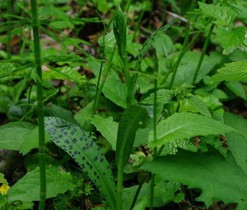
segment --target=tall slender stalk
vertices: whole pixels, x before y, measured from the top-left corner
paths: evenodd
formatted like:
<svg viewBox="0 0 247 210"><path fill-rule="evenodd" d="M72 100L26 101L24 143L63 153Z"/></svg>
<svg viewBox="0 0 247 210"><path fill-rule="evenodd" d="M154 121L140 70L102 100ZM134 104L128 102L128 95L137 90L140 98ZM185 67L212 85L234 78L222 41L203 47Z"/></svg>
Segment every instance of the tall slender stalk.
<svg viewBox="0 0 247 210"><path fill-rule="evenodd" d="M8 14L7 19L7 50L8 58L11 58L11 0L7 0L7 16Z"/></svg>
<svg viewBox="0 0 247 210"><path fill-rule="evenodd" d="M113 57L115 53L116 47L116 45L115 45L109 59L105 69L104 74L103 73L103 62L101 62L98 78L97 82L96 89L95 101L94 101L92 117L94 116L98 107L99 102L101 93L103 89L105 82L105 81L110 70L112 65ZM105 57L105 36L108 31L109 28L113 20L113 17L109 22L107 27L104 26L103 43L101 49L102 58L103 57ZM103 76L103 80L102 78Z"/></svg>
<svg viewBox="0 0 247 210"><path fill-rule="evenodd" d="M33 33L34 55L36 70L37 79L36 83L37 89L37 108L38 112L39 134L39 156L40 178L40 195L39 206L39 210L44 210L45 208L46 190L46 177L45 156L45 141L44 120L44 114L43 93L42 80L41 59L40 41L39 36L39 21L37 11L37 4L36 0L31 0L32 25Z"/></svg>
<svg viewBox="0 0 247 210"><path fill-rule="evenodd" d="M206 53L206 52L209 42L214 26L214 25L213 23L210 27L210 29L208 33L202 49L202 50L199 61L198 62L195 73L193 79L193 84L195 83L200 69L202 63L205 55Z"/></svg>
<svg viewBox="0 0 247 210"><path fill-rule="evenodd" d="M157 54L155 57L155 70L154 87L154 96L153 113L153 134L154 142L157 138L157 81L158 69L158 65ZM155 179L155 174L152 174L150 184L150 202L149 207L150 205L150 210L153 210L154 199L154 195ZM154 158L156 157L157 153L157 148L154 148Z"/></svg>
<svg viewBox="0 0 247 210"><path fill-rule="evenodd" d="M182 50L179 55L179 56L172 70L172 78L170 83L169 88L172 88L177 72L180 61L181 63L182 58L184 55L186 51L186 47L189 41L190 34L192 30L191 26L190 28L187 32L183 43Z"/></svg>

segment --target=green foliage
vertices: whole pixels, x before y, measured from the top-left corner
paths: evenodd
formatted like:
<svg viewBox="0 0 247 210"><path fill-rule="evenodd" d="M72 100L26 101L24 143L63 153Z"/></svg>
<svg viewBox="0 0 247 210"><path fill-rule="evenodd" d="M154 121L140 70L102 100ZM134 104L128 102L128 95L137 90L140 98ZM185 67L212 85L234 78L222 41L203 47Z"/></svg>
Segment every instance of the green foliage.
<svg viewBox="0 0 247 210"><path fill-rule="evenodd" d="M95 115L91 120L92 123L101 134L102 136L106 138L106 140L110 143L113 150L116 151L117 138L118 124L119 123L114 122L112 117L104 118L98 115Z"/></svg>
<svg viewBox="0 0 247 210"><path fill-rule="evenodd" d="M4 174L0 173L0 184L8 184L7 180L4 178Z"/></svg>
<svg viewBox="0 0 247 210"><path fill-rule="evenodd" d="M237 96L245 100L247 100L245 89L244 87L240 82L236 81L228 81L230 82L226 82L225 84L232 92L236 94L236 96Z"/></svg>
<svg viewBox="0 0 247 210"><path fill-rule="evenodd" d="M236 12L230 7L217 4L207 4L200 2L198 2L200 10L201 10L202 14L210 17L215 19L215 24L223 26L228 26L233 23L233 22L236 17Z"/></svg>
<svg viewBox="0 0 247 210"><path fill-rule="evenodd" d="M85 83L85 77L81 76L77 71L75 68L67 67L69 66L65 66L63 67L53 68L49 71L45 71L43 74L43 78L46 79L55 79L66 80L70 80L70 81L78 83L80 85L84 83Z"/></svg>
<svg viewBox="0 0 247 210"><path fill-rule="evenodd" d="M39 175L39 168L37 168L29 172L23 177L20 179L12 186L8 192L8 200L11 201L38 201L39 199L39 184L40 180ZM56 196L61 193L63 193L69 190L71 190L75 187L72 176L69 172L66 172L59 168L52 166L48 166L46 171L47 179L47 198L51 198Z"/></svg>
<svg viewBox="0 0 247 210"><path fill-rule="evenodd" d="M158 104L166 104L170 102L171 102L172 98L175 96L175 92L173 90L163 89L159 89L159 91L158 89L156 93L157 95L157 99L156 99ZM141 101L142 104L146 104L150 105L154 103L154 93L152 93L150 94Z"/></svg>
<svg viewBox="0 0 247 210"><path fill-rule="evenodd" d="M193 77L190 75L194 75L196 71L198 61L200 57L200 53L199 53L195 51L192 52L188 51L183 57L178 67L177 73L175 78L173 87L181 86L182 85L186 82L188 84L192 84L193 82ZM220 63L222 57L216 54L212 54L209 56L205 55L199 72L196 81L197 82L201 81L206 75L210 73L216 65Z"/></svg>
<svg viewBox="0 0 247 210"><path fill-rule="evenodd" d="M4 149L13 150L19 151L24 155L31 151L32 149L37 148L38 148L38 127L37 127L33 124L26 122L11 122L0 127L0 136L1 134L2 138L0 141L0 148ZM46 142L49 142L49 136L46 136ZM15 132L12 131L15 130Z"/></svg>
<svg viewBox="0 0 247 210"><path fill-rule="evenodd" d="M238 130L239 133L230 133L226 135L227 141L227 143L231 152L237 163L245 173L247 176L247 163L246 165L247 156L246 152L247 146L247 130L246 132L247 121L241 117L237 115L236 115L226 112L224 116L225 122L228 126L229 125L237 130Z"/></svg>
<svg viewBox="0 0 247 210"><path fill-rule="evenodd" d="M144 126L148 118L147 113L145 109L139 106L133 105L135 106L131 106L125 110L121 117L118 129L117 137L116 156L116 161L117 165L119 168L123 168L126 164L130 154L131 154L133 148L135 137L136 130L140 127Z"/></svg>
<svg viewBox="0 0 247 210"><path fill-rule="evenodd" d="M115 16L113 24L114 34L118 47L119 56L121 57L123 64L126 62L126 50L127 32L127 17L125 13L121 10L120 6L118 6L117 9L116 13L115 11Z"/></svg>
<svg viewBox="0 0 247 210"><path fill-rule="evenodd" d="M170 208L170 204L176 208L198 208L203 209L218 201L238 204L237 209L247 209L246 195L247 155L246 119L224 111L233 111L245 115L247 70L246 55L246 19L247 4L244 0L224 1L179 1L172 0L160 1L142 0L130 1L116 0L112 1L102 0L75 1L69 0L39 0L37 23L32 17L29 4L36 1L17 1L12 6L9 0L0 4L2 14L0 42L0 114L0 157L4 164L9 159L1 154L8 150L17 150L24 156L27 173L19 179L19 167L15 167L14 173L0 173L0 183L12 183L11 189L7 195L0 195L0 209L32 209L35 201L39 200L39 171L39 159L47 164L47 195L54 208L84 209L83 203L92 204L92 209L143 210L147 208ZM43 135L42 118L37 119L43 111L46 116L46 142L38 146L38 129ZM37 55L37 42L31 43L33 37L41 42L41 51ZM36 66L43 78L42 82L36 71ZM43 97L39 92L43 88ZM196 199L204 203L195 203ZM36 62L32 61L35 53ZM38 147L43 155L37 152ZM99 190L92 190L96 186ZM74 165L75 161L80 167ZM36 32L32 33L32 27Z"/></svg>
<svg viewBox="0 0 247 210"><path fill-rule="evenodd" d="M189 99L189 101L198 113L199 113L205 116L210 117L211 117L211 113L210 113L208 108L204 102L197 97L195 96L191 96Z"/></svg>
<svg viewBox="0 0 247 210"><path fill-rule="evenodd" d="M77 126L73 124L59 118L49 117L45 119L46 132L47 131L51 137L52 141L58 146L68 153L79 165L88 176L104 195L107 201L110 205L112 209L114 209L115 203L115 199L114 194L115 188L110 167L107 161L104 156L100 151L100 148L96 145L94 141L89 135L89 134L82 130Z"/></svg>
<svg viewBox="0 0 247 210"><path fill-rule="evenodd" d="M187 139L196 136L204 136L214 134L214 135L228 133L236 130L220 122L208 117L196 114L183 112L181 113L176 113L164 120L158 123L157 128L157 140L150 143L151 146L156 146L174 141L178 139Z"/></svg>
<svg viewBox="0 0 247 210"><path fill-rule="evenodd" d="M219 201L221 200L227 203L239 203L243 200L246 200L247 191L246 190L246 176L243 172L234 162L230 154L228 158L226 159L219 155L214 152L206 154L194 153L184 151L180 151L175 155L165 157L161 157L151 162L147 162L141 166L141 169L146 170L152 172L156 174L160 177L165 180L169 180L182 183L187 185L192 188L202 189L202 194L196 199L204 202L208 207L215 201Z"/></svg>
<svg viewBox="0 0 247 210"><path fill-rule="evenodd" d="M242 60L240 61L234 62L226 64L225 63L225 67L220 68L214 76L213 74L212 80L213 82L228 81L237 81L246 82L247 80L247 60Z"/></svg>
<svg viewBox="0 0 247 210"><path fill-rule="evenodd" d="M13 122L4 125L0 127L0 134L2 138L1 137L0 144L0 148L4 149L15 150L19 151L21 147L26 138L27 138L35 127L36 126L32 124L27 122ZM36 136L35 135L36 141L34 138L33 141L36 142L34 141L38 142L38 140ZM12 131L14 130L15 132Z"/></svg>
<svg viewBox="0 0 247 210"><path fill-rule="evenodd" d="M231 52L238 47L242 46L243 42L244 44L245 37L245 33L246 29L244 27L240 26L230 30L230 31L224 28L219 28L215 30L216 36L214 39L215 42L220 44L224 50L225 53L229 53Z"/></svg>
<svg viewBox="0 0 247 210"><path fill-rule="evenodd" d="M127 107L126 100L125 100L127 96L127 89L126 85L123 84L118 76L115 72L111 72L108 76L105 82L105 84L103 90L105 97L109 99L117 105L123 108L125 108Z"/></svg>

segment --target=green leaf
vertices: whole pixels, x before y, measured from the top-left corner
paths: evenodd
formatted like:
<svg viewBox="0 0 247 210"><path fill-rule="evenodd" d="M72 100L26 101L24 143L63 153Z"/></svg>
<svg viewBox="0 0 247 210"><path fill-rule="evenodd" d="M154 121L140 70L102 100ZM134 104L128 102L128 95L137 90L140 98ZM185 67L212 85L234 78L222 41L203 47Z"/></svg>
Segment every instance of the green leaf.
<svg viewBox="0 0 247 210"><path fill-rule="evenodd" d="M175 19L173 20L164 26L152 33L150 37L147 39L143 45L143 46L138 56L138 57L135 68L136 71L139 70L140 64L145 54L153 45L158 39L162 34L163 33L169 29L174 23L174 22L178 21ZM156 44L155 46L157 46Z"/></svg>
<svg viewBox="0 0 247 210"><path fill-rule="evenodd" d="M166 104L170 102L175 95L175 92L172 90L164 89L161 89L157 90L157 103L164 104ZM147 104L152 105L154 102L154 93L152 93L150 94L141 101L142 104Z"/></svg>
<svg viewBox="0 0 247 210"><path fill-rule="evenodd" d="M67 28L72 29L74 28L74 26L70 21L66 20L62 21L63 20L58 20L50 22L48 26L54 29L63 29Z"/></svg>
<svg viewBox="0 0 247 210"><path fill-rule="evenodd" d="M153 44L154 49L155 48L157 56L159 57L163 56L167 57L169 54L173 52L175 48L171 39L168 35L164 34L162 34L159 36L158 37Z"/></svg>
<svg viewBox="0 0 247 210"><path fill-rule="evenodd" d="M48 132L51 137L52 141L58 146L68 153L78 164L84 171L92 181L104 195L111 208L115 210L115 186L109 164L106 159L104 155L101 153L100 149L89 135L88 133L82 130L78 126L66 121L59 118L53 117L46 117L45 120L46 131Z"/></svg>
<svg viewBox="0 0 247 210"><path fill-rule="evenodd" d="M191 96L189 99L190 102L199 113L205 116L210 117L211 117L211 113L210 113L208 108L204 102L197 97L195 96Z"/></svg>
<svg viewBox="0 0 247 210"><path fill-rule="evenodd" d="M156 178L156 181L154 189L154 195L155 193L154 202L154 207L161 207L168 203L172 201L176 201L178 198L178 194L175 192L179 191L180 187L180 183L171 182L162 180ZM123 191L123 204L124 208L122 209L130 209L132 201L139 186L138 185L134 185L134 186L124 188ZM142 201L149 201L150 199L150 186L148 183L144 183L141 188L140 192L137 198L135 207L137 208L139 205L143 204ZM145 207L149 207L149 202L145 203Z"/></svg>
<svg viewBox="0 0 247 210"><path fill-rule="evenodd" d="M148 118L148 116L147 111L143 108L139 106L135 105L128 107L123 113L120 120L117 136L116 158L116 162L118 167L123 169L127 162L132 151L135 138L135 136L137 129L143 125Z"/></svg>
<svg viewBox="0 0 247 210"><path fill-rule="evenodd" d="M202 14L213 18L216 19L215 22L217 25L228 26L233 23L233 22L236 17L236 12L228 6L222 6L218 4L217 5L211 4L207 4L200 2L198 2L200 10L201 10Z"/></svg>
<svg viewBox="0 0 247 210"><path fill-rule="evenodd" d="M88 104L82 109L77 113L75 115L75 119L83 129L89 129L91 125L90 126L89 121L92 117L93 113L94 101L93 101Z"/></svg>
<svg viewBox="0 0 247 210"><path fill-rule="evenodd" d="M72 123L76 123L76 122L72 113L72 112L62 107L58 106L54 104L49 103L49 104L44 107L45 115L48 116L52 116L61 118Z"/></svg>
<svg viewBox="0 0 247 210"><path fill-rule="evenodd" d="M28 135L26 135L19 148L19 151L23 154L21 155L25 155L33 149L36 148L40 147L39 146L39 137L38 139L39 134L38 127L35 128L28 133ZM45 137L45 141L46 143L50 141L50 138L48 134L46 132Z"/></svg>
<svg viewBox="0 0 247 210"><path fill-rule="evenodd" d="M213 82L228 81L238 81L247 82L247 60L242 60L240 61L234 62L226 64L225 63L225 67L220 68L215 75L213 75L211 79L212 79Z"/></svg>
<svg viewBox="0 0 247 210"><path fill-rule="evenodd" d="M234 162L231 157L225 160L218 153L212 154L203 154L181 151L175 155L164 157L158 158L151 162L147 162L142 165L140 169L149 171L161 177L165 180L169 180L182 183L192 188L202 189L202 193L197 200L202 201L208 206L216 201L223 201L226 203L237 203L247 199L247 177L239 167Z"/></svg>
<svg viewBox="0 0 247 210"><path fill-rule="evenodd" d="M92 123L96 128L102 135L111 145L113 150L115 151L116 150L117 134L118 127L118 123L114 122L112 117L104 118L98 115L95 115L92 119L91 121Z"/></svg>
<svg viewBox="0 0 247 210"><path fill-rule="evenodd" d="M191 52L192 51L188 51L183 57L179 65L176 76L174 82L173 88L174 86L174 88L181 85L185 83L190 84L194 83L193 82L193 77L190 75L194 75L198 64L198 60L200 59L200 53L195 51ZM222 58L219 54L215 53L211 53L210 56L205 55L199 72L198 75L196 82L198 82L204 78L210 71L214 69L215 66L221 62L221 58Z"/></svg>
<svg viewBox="0 0 247 210"><path fill-rule="evenodd" d="M16 200L25 201L39 201L40 187L40 175L39 168L37 168L29 172L23 177L16 182L10 189L7 194L8 194L8 200L11 201L18 201ZM58 194L66 192L66 191L74 189L76 187L74 183L73 182L73 178L71 174L60 169L51 165L46 167L46 173L47 179L46 177L47 191L46 198L51 198L57 196Z"/></svg>
<svg viewBox="0 0 247 210"><path fill-rule="evenodd" d="M225 53L230 53L235 49L243 44L245 39L245 33L246 29L244 27L240 26L232 30L228 30L224 28L218 28L215 30L216 34L216 37L214 38L215 42L220 44L223 48Z"/></svg>
<svg viewBox="0 0 247 210"><path fill-rule="evenodd" d="M184 112L180 113L176 113L166 119L161 121L157 126L157 139L155 142L151 142L150 146L157 146L168 143L174 141L178 139L187 139L196 136L201 136L222 134L236 131L236 130L220 122L208 117L196 114Z"/></svg>
<svg viewBox="0 0 247 210"><path fill-rule="evenodd" d="M146 208L146 204L147 206L148 200L147 199L143 199L133 207L133 210L145 210Z"/></svg>
<svg viewBox="0 0 247 210"><path fill-rule="evenodd" d="M6 179L4 178L4 174L0 173L0 184L6 184L7 186L8 183Z"/></svg>
<svg viewBox="0 0 247 210"><path fill-rule="evenodd" d="M15 150L19 150L21 146L25 139L35 127L36 126L32 124L27 122L11 122L0 127L0 137L1 135L0 142L0 148L2 149Z"/></svg>
<svg viewBox="0 0 247 210"><path fill-rule="evenodd" d="M22 80L18 82L15 86L13 96L14 94L14 99L13 99L15 103L18 103L18 101L22 92L26 87L27 80L26 79L22 79Z"/></svg>
<svg viewBox="0 0 247 210"><path fill-rule="evenodd" d="M138 188L138 185L134 185L134 186L124 188L123 191L123 209L130 209L133 199ZM143 201L144 200L145 200L149 201L149 197L150 185L146 183L145 182L142 186L136 202L137 204L135 205L137 205Z"/></svg>
<svg viewBox="0 0 247 210"><path fill-rule="evenodd" d="M3 79L1 78L7 75L5 74L11 73L8 75L12 75L10 74L15 72L17 68L16 67L13 63L9 63L5 62L4 63L0 63L0 79Z"/></svg>
<svg viewBox="0 0 247 210"><path fill-rule="evenodd" d="M126 57L126 52L127 34L127 17L126 13L124 13L121 9L119 5L117 8L117 12L116 10L115 15L113 23L113 29L115 38L117 42L118 47L118 51L119 55L124 63L125 63Z"/></svg>
<svg viewBox="0 0 247 210"><path fill-rule="evenodd" d="M246 93L245 89L241 83L237 81L229 81L231 82L226 82L225 85L234 93L241 98L245 100L247 100Z"/></svg>
<svg viewBox="0 0 247 210"><path fill-rule="evenodd" d="M226 135L228 147L235 159L237 164L239 165L246 174L247 175L247 128L247 121L240 116L230 113L226 112L224 116L225 122L228 125L234 128L239 131L240 134L236 133L230 133Z"/></svg>
<svg viewBox="0 0 247 210"><path fill-rule="evenodd" d="M109 10L109 8L110 2L108 2L105 0L93 0L93 1L97 7L97 8L99 11L104 13Z"/></svg>
<svg viewBox="0 0 247 210"><path fill-rule="evenodd" d="M43 79L54 79L69 80L76 83L81 84L85 83L85 76L80 75L76 69L68 66L66 66L62 67L52 68L51 70L43 72Z"/></svg>
<svg viewBox="0 0 247 210"><path fill-rule="evenodd" d="M6 95L1 95L0 98L0 113L7 113L9 108L9 105L11 102L10 98Z"/></svg>
<svg viewBox="0 0 247 210"><path fill-rule="evenodd" d="M115 72L111 72L107 77L103 88L103 92L106 98L110 99L113 102L119 106L123 108L125 108L127 107L126 103L127 91L127 86L121 82L121 81L118 76Z"/></svg>

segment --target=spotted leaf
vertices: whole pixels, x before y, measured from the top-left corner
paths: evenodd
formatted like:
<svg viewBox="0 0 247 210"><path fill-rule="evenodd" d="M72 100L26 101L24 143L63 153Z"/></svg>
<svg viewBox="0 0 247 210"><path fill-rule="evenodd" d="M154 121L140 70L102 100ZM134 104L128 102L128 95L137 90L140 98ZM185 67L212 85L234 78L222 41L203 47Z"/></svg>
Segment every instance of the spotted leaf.
<svg viewBox="0 0 247 210"><path fill-rule="evenodd" d="M113 179L112 172L108 163L105 157L100 150L100 149L89 135L88 133L82 130L76 125L66 121L60 118L54 117L47 117L45 120L45 128L48 133L51 137L52 141L66 152L77 162L92 181L104 195L108 204L111 206L111 209L115 209L115 185Z"/></svg>

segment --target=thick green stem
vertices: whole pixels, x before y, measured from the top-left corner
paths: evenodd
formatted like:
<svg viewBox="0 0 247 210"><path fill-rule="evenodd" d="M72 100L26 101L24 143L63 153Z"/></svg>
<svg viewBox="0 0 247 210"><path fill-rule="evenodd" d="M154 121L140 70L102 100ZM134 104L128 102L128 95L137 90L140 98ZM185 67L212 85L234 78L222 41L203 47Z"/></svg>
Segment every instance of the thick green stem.
<svg viewBox="0 0 247 210"><path fill-rule="evenodd" d="M209 32L204 43L200 57L200 58L197 65L195 73L193 79L193 84L196 83L196 80L201 66L205 55L206 53L206 52L209 42L214 26L214 24L212 24L210 28Z"/></svg>
<svg viewBox="0 0 247 210"><path fill-rule="evenodd" d="M33 35L34 51L34 55L36 70L37 79L36 83L37 89L37 109L38 113L39 133L39 156L40 178L40 195L39 206L39 210L43 210L45 209L46 189L46 177L45 156L45 140L44 119L44 115L43 94L42 80L41 59L40 41L39 36L39 23L37 11L37 4L36 0L31 0L32 23Z"/></svg>

